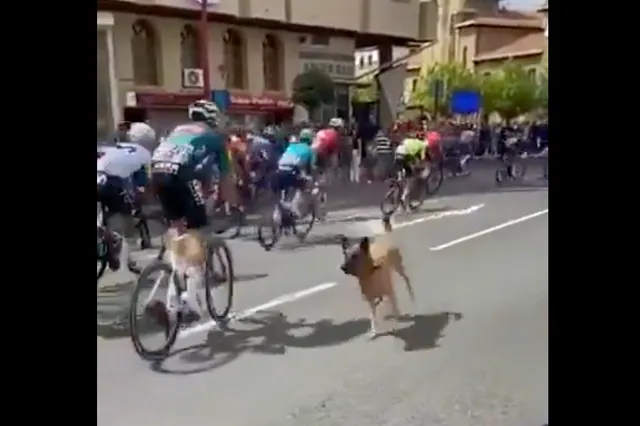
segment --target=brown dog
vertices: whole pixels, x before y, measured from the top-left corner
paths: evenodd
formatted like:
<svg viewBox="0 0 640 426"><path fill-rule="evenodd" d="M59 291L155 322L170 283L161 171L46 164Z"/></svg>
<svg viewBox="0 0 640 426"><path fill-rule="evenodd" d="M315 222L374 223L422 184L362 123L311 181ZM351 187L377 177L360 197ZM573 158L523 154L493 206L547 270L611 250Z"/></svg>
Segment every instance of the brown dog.
<svg viewBox="0 0 640 426"><path fill-rule="evenodd" d="M373 242L367 237L362 238L360 242L351 246L346 236L341 236L341 243L345 260L340 269L346 274L355 276L358 280L364 299L368 302L370 309L370 332L372 337L377 336L376 317L376 308L386 296L390 304L393 317L391 331L395 330L396 321L400 313L392 279L392 270L396 271L404 280L411 299L415 299L413 289L404 267L400 251L391 240L392 227L389 216L382 218L385 233Z"/></svg>

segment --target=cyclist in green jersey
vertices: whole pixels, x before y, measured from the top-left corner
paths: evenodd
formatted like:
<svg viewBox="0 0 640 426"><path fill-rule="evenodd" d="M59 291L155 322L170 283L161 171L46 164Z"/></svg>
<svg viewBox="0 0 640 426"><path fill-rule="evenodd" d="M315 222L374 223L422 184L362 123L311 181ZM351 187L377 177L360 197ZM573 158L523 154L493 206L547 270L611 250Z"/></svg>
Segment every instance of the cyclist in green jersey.
<svg viewBox="0 0 640 426"><path fill-rule="evenodd" d="M404 170L407 183L402 197L404 202L413 187L415 179L415 170L420 167L424 166L427 158L427 146L426 142L418 138L413 134L408 134L406 138L399 144L395 151L395 163L397 171Z"/></svg>

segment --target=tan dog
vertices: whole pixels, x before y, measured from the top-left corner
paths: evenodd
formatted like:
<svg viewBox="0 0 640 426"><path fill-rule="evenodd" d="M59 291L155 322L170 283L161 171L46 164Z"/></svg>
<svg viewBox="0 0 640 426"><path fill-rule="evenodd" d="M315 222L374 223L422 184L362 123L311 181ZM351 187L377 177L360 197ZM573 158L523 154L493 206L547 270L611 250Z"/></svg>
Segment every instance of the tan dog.
<svg viewBox="0 0 640 426"><path fill-rule="evenodd" d="M373 242L367 237L362 238L360 242L351 246L346 236L341 236L341 243L345 259L340 269L346 274L355 276L358 280L364 299L368 302L370 309L370 332L372 337L377 336L376 315L376 309L386 296L389 301L393 317L391 331L395 330L397 318L400 314L397 299L393 285L392 273L394 269L404 280L411 299L416 299L408 276L405 270L400 250L393 243L391 239L392 227L389 216L382 219L385 233Z"/></svg>

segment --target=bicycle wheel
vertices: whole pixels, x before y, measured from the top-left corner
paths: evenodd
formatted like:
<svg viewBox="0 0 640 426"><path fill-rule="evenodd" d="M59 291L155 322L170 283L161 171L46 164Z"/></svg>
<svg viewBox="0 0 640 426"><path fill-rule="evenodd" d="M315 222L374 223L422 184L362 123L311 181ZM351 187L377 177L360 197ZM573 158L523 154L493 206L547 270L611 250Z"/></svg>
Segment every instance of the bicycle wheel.
<svg viewBox="0 0 640 426"><path fill-rule="evenodd" d="M527 169L526 163L522 160L521 159L517 159L513 161L511 168L511 177L514 179L521 179L525 176Z"/></svg>
<svg viewBox="0 0 640 426"><path fill-rule="evenodd" d="M425 190L426 195L434 195L440 188L444 180L444 167L442 161L438 161L437 164L433 165L431 169L429 174L425 180L424 184Z"/></svg>
<svg viewBox="0 0 640 426"><path fill-rule="evenodd" d="M138 229L140 237L140 249L143 250L151 248L151 235L146 217L140 217L136 226Z"/></svg>
<svg viewBox="0 0 640 426"><path fill-rule="evenodd" d="M234 274L233 261L230 249L224 240L212 236L207 242L207 264L205 284L206 286L206 303L209 314L215 321L222 321L227 318L231 309L233 300L234 280ZM212 290L216 289L225 284L227 285L227 292L226 297L219 298L213 296ZM216 266L214 259L219 262L221 275L226 278L224 284L218 281L216 275ZM214 300L225 299L226 303L222 309L218 309L215 305Z"/></svg>
<svg viewBox="0 0 640 426"><path fill-rule="evenodd" d="M396 181L392 181L390 186L385 195L382 201L380 206L381 212L384 216L390 216L396 211L400 204L402 192L402 186Z"/></svg>
<svg viewBox="0 0 640 426"><path fill-rule="evenodd" d="M155 293L160 285L160 281L152 280L153 274L157 273L171 285L175 286L176 294L181 294L181 288L179 274L174 274L171 265L161 261L155 261L142 270L138 278L131 298L129 316L129 322L130 336L135 350L141 358L148 360L156 360L165 358L175 343L180 325L180 318L179 314L173 322L166 313L166 307L163 302L149 300L145 307L140 319L145 319L144 323L139 323L137 305L142 291L149 287L149 282L153 282L152 292ZM152 332L162 333L165 342L156 349L148 349L143 343L141 337Z"/></svg>
<svg viewBox="0 0 640 426"><path fill-rule="evenodd" d="M309 212L304 220L308 220L308 225L301 224L302 220L294 219L293 230L294 233L300 242L304 241L304 240L310 232L314 225L316 218L316 200L311 207Z"/></svg>
<svg viewBox="0 0 640 426"><path fill-rule="evenodd" d="M267 251L271 250L280 239L282 231L281 224L281 220L277 220L273 217L277 215L281 218L281 212L275 210L280 208L276 206L273 212L268 218L264 218L258 225L258 240L261 246Z"/></svg>

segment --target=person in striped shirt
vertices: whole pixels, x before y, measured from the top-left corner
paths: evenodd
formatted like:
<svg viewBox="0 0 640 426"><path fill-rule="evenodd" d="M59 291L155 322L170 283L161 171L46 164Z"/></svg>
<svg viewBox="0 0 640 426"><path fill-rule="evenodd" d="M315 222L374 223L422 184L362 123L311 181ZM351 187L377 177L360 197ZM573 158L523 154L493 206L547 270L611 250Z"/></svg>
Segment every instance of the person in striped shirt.
<svg viewBox="0 0 640 426"><path fill-rule="evenodd" d="M394 156L394 148L391 140L384 132L379 130L374 140L373 149L375 156L375 177L384 179L390 176L393 170Z"/></svg>

